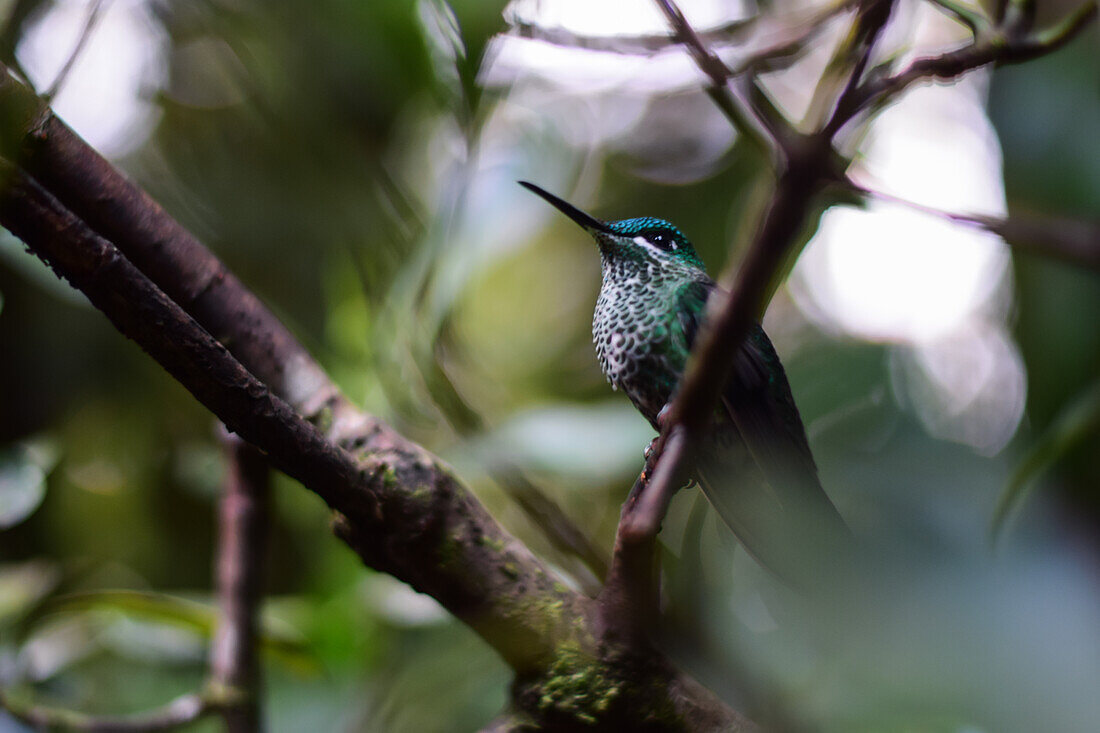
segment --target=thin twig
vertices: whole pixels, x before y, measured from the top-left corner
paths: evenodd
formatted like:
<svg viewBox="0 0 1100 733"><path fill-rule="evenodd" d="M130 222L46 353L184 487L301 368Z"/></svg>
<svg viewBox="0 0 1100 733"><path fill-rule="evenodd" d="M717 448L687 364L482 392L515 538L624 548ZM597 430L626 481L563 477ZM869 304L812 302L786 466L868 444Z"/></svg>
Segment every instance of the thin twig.
<svg viewBox="0 0 1100 733"><path fill-rule="evenodd" d="M847 178L844 183L845 189L855 193L862 197L894 204L956 223L977 228L999 236L1017 251L1043 255L1100 271L1100 220L1089 221L1055 216L1028 214L1018 214L1002 217L947 211L860 185Z"/></svg>
<svg viewBox="0 0 1100 733"><path fill-rule="evenodd" d="M822 97L830 92L829 79L843 79L843 85L835 98L828 100L829 108L834 110L843 106L855 92L867 68L879 37L890 17L894 6L894 0L864 0L859 6L850 34L838 48L814 94L814 105L820 105ZM840 126L834 113L822 128L824 137L831 141Z"/></svg>
<svg viewBox="0 0 1100 733"><path fill-rule="evenodd" d="M736 76L747 73L752 74L779 70L785 67L783 61L796 59L828 26L829 21L849 10L859 0L841 0L830 5L804 14L804 17L780 17L771 19L775 26L774 37L763 39L758 50L752 51L732 68L732 73Z"/></svg>
<svg viewBox="0 0 1100 733"><path fill-rule="evenodd" d="M95 716L69 710L39 705L24 705L0 689L0 708L30 727L41 730L61 729L86 733L142 733L171 730L196 721L206 715L217 710L218 705L203 695L195 694L183 695L157 709L126 716Z"/></svg>
<svg viewBox="0 0 1100 733"><path fill-rule="evenodd" d="M751 324L763 311L772 280L809 215L814 198L823 187L830 174L830 150L827 145L803 150L807 157L794 159L781 175L772 198L740 269L734 274L726 297L716 296L709 305L707 323L701 334L686 373L668 413L664 445L658 444L659 459L647 492L655 492L655 502L676 489L693 445L703 433L714 405L729 375L736 354ZM683 431L683 438L672 442L670 437Z"/></svg>
<svg viewBox="0 0 1100 733"><path fill-rule="evenodd" d="M44 103L48 105L55 98L62 88L75 64L93 33L95 27L101 17L101 13L110 0L92 0L80 34L66 61L59 71L54 80L42 96Z"/></svg>
<svg viewBox="0 0 1100 733"><path fill-rule="evenodd" d="M991 23L989 19L980 9L976 9L955 0L927 0L932 4L968 28L974 38L991 31Z"/></svg>
<svg viewBox="0 0 1100 733"><path fill-rule="evenodd" d="M789 159L776 184L776 189L741 268L735 274L728 295L716 294L708 305L708 320L699 336L685 375L663 421L663 428L651 451L647 465L623 509L606 590L601 597L606 613L616 613L630 632L644 633L657 613L657 583L650 570L654 561L655 539L673 495L686 481L696 445L700 444L721 391L735 362L734 357L750 327L762 310L774 276L810 211L813 199L824 186L832 149L826 145L802 149L801 156Z"/></svg>
<svg viewBox="0 0 1100 733"><path fill-rule="evenodd" d="M764 156L769 156L774 152L760 121L752 114L750 105L738 98L738 94L727 84L734 74L720 58L710 51L699 35L688 22L679 7L671 0L654 0L668 21L677 41L683 44L699 68L711 80L708 93L741 135L750 141Z"/></svg>
<svg viewBox="0 0 1100 733"><path fill-rule="evenodd" d="M660 596L660 582L656 538L672 494L658 498L649 489L650 475L656 465L658 456L656 448L648 453L644 467L623 505L617 530L611 565L604 588L599 597L601 613L605 619L604 625L625 640L634 641L647 638L652 634L659 614Z"/></svg>
<svg viewBox="0 0 1100 733"><path fill-rule="evenodd" d="M500 462L491 466L489 472L494 481L502 487L528 517L532 523L557 550L568 557L576 558L587 568L597 582L603 582L607 575L609 562L605 550L601 549L565 512L560 505L529 479L520 468L509 462ZM599 588L581 578L582 587L589 593L595 593Z"/></svg>
<svg viewBox="0 0 1100 733"><path fill-rule="evenodd" d="M878 67L838 105L828 126L829 130L837 130L865 109L882 106L887 100L892 100L913 83L926 80L951 80L972 70L990 64L1006 65L1023 62L1057 50L1075 37L1090 22L1096 17L1098 5L1094 0L1089 1L1046 30L1020 35L1008 32L990 33L959 49L936 56L917 59L901 71L891 74L888 68Z"/></svg>
<svg viewBox="0 0 1100 733"><path fill-rule="evenodd" d="M265 541L270 490L270 469L262 454L235 435L225 434L223 438L229 469L219 506L219 531L216 571L220 621L212 643L210 666L210 684L225 701L221 713L229 733L253 733L260 730L258 640L257 630L264 567Z"/></svg>
<svg viewBox="0 0 1100 733"><path fill-rule="evenodd" d="M556 550L569 559L579 560L589 572L576 574L578 581L587 594L595 595L607 574L608 560L605 553L568 515L543 489L530 480L522 469L511 460L491 460L487 468L488 474L512 499ZM434 353L416 360L434 401L446 420L459 435L468 437L484 433L487 427L483 416L467 403Z"/></svg>
<svg viewBox="0 0 1100 733"><path fill-rule="evenodd" d="M585 50L637 56L652 56L674 47L678 41L666 34L608 35L591 35L575 32L563 27L549 27L516 18L510 21L509 25L517 37L541 41L554 45ZM749 18L734 20L700 33L705 42L716 45L734 42L741 43L757 32L758 26L765 16L754 16Z"/></svg>
<svg viewBox="0 0 1100 733"><path fill-rule="evenodd" d="M735 49L742 56L730 73L737 75L755 70L771 71L783 67L782 60L797 56L821 33L829 20L851 7L858 0L840 0L827 6L799 12L761 15L735 20L696 33L704 46L730 51ZM678 45L677 38L666 34L618 35L588 35L560 27L548 27L515 18L509 23L514 35L520 38L535 40L566 48L636 56L656 56Z"/></svg>

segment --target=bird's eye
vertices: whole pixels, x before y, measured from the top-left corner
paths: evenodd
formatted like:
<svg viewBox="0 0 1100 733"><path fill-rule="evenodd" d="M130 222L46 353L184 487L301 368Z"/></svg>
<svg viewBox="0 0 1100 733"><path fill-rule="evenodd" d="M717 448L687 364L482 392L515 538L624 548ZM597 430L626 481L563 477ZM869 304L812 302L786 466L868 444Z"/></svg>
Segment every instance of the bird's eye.
<svg viewBox="0 0 1100 733"><path fill-rule="evenodd" d="M674 240L669 234L661 232L654 232L645 237L651 244L664 251L671 251L677 248Z"/></svg>

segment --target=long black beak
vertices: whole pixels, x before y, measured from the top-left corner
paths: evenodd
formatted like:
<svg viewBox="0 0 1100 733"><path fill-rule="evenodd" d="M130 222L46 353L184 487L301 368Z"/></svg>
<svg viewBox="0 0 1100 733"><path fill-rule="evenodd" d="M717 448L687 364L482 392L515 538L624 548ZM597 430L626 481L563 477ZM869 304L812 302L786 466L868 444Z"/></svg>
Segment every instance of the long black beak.
<svg viewBox="0 0 1100 733"><path fill-rule="evenodd" d="M607 224L591 216L558 197L529 182L523 181L518 181L519 184L543 198L583 228L590 231L609 232Z"/></svg>

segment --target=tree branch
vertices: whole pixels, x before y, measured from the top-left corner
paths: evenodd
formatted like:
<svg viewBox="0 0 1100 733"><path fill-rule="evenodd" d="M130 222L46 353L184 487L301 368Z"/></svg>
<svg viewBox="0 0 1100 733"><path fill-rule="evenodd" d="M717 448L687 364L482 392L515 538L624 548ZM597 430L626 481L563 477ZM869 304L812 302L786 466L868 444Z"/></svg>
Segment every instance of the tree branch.
<svg viewBox="0 0 1100 733"><path fill-rule="evenodd" d="M841 0L825 7L786 14L764 14L732 21L696 33L703 46L728 50L735 44L739 59L729 75L735 76L756 71L782 68L784 60L792 59L806 50L811 41L821 33L827 22L853 5L856 0ZM625 55L654 56L678 45L676 38L667 34L618 35L586 35L558 27L548 27L513 18L510 25L516 36L568 48Z"/></svg>
<svg viewBox="0 0 1100 733"><path fill-rule="evenodd" d="M508 459L491 461L487 467L487 473L512 499L556 550L569 559L578 559L591 574L591 579L583 572L574 574L588 595L595 595L607 574L608 562L605 552L593 542L591 538L573 522L563 509L538 486L530 480L519 466ZM421 371L438 408L456 433L465 437L485 432L486 428L482 415L467 403L433 354L428 364L421 366Z"/></svg>
<svg viewBox="0 0 1100 733"><path fill-rule="evenodd" d="M554 45L592 51L629 55L655 55L676 46L676 40L667 34L607 35L602 36L577 33L562 27L549 27L514 18L509 23L516 36L545 42ZM750 33L755 33L764 16L755 16L731 21L699 34L707 43L716 44L747 40Z"/></svg>
<svg viewBox="0 0 1100 733"><path fill-rule="evenodd" d="M956 223L981 229L1001 237L1006 243L1017 251L1045 256L1100 271L1100 220L1089 221L1055 216L1031 214L1015 214L1005 217L998 217L945 211L861 185L846 177L838 186L865 199L877 200L902 206Z"/></svg>
<svg viewBox="0 0 1100 733"><path fill-rule="evenodd" d="M926 80L951 80L972 70L990 64L1006 65L1023 62L1055 51L1070 41L1096 17L1098 5L1094 0L1089 0L1059 22L1044 31L1021 33L1016 25L1011 24L1011 14L993 31L978 35L973 42L962 48L937 56L917 59L902 71L891 74L888 67L878 67L844 99L838 104L827 129L838 130L863 110L881 105L894 98L913 83Z"/></svg>
<svg viewBox="0 0 1100 733"><path fill-rule="evenodd" d="M210 684L225 703L221 711L228 733L252 733L260 730L259 681L260 673L257 651L257 626L262 594L262 585L270 487L270 468L257 450L236 436L223 435L229 469L219 506L219 531L216 573L218 598L221 617L213 640L210 667Z"/></svg>
<svg viewBox="0 0 1100 733"><path fill-rule="evenodd" d="M720 58L710 51L699 35L688 22L679 7L671 0L654 0L667 19L677 41L682 43L699 68L711 80L707 92L719 108L733 124L738 133L750 141L756 149L767 156L774 151L764 131L775 136L776 132L767 128L767 121L757 119L751 110L751 106L742 100L728 84L733 75L731 71Z"/></svg>
<svg viewBox="0 0 1100 733"><path fill-rule="evenodd" d="M835 100L829 99L834 110L845 106L856 91L869 63L880 34L891 16L894 5L893 0L864 0L859 3L855 20L848 36L836 51L815 91L811 110L824 98L829 98L835 85L844 84ZM841 125L834 113L823 127L823 135L830 143Z"/></svg>
<svg viewBox="0 0 1100 733"><path fill-rule="evenodd" d="M101 13L107 0L94 0L88 9L84 24L80 34L66 61L58 72L54 80L43 94L43 99L47 104L56 97L63 87L71 71L93 33L95 27L101 17Z"/></svg>
<svg viewBox="0 0 1100 733"><path fill-rule="evenodd" d="M84 293L125 334L136 341L232 430L265 452L272 464L309 487L339 513L338 532L370 565L386 571L430 594L479 632L519 671L539 666L552 654L560 631L537 613L517 613L517 607L538 609L553 603L579 616L584 600L555 585L548 571L518 542L507 535L427 452L406 442L378 421L363 416L368 426L361 436L361 460L326 441L322 433L274 395L110 244L89 230L36 183L15 170L0 201L0 221Z"/></svg>

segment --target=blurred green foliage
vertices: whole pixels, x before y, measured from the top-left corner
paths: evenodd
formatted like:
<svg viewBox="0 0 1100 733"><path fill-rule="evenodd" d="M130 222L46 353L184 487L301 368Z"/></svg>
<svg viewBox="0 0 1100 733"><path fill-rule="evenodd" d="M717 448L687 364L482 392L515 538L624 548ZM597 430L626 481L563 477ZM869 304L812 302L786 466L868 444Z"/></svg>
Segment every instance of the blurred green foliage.
<svg viewBox="0 0 1100 733"><path fill-rule="evenodd" d="M705 179L682 186L643 179L646 162L620 150L580 149L539 121L537 104L520 108L533 119L510 139L492 122L502 91L480 87L477 76L489 38L503 29L502 2L321 0L311 3L206 0L155 5L169 39L170 83L154 93L161 116L150 139L118 163L211 248L292 327L350 396L452 462L497 518L554 564L567 565L487 474L501 456L517 462L596 540L609 548L620 502L640 464L650 430L623 399L609 392L590 349L588 327L599 279L599 262L587 238L514 190L516 177L599 192L598 215L656 214L679 222L717 274L757 197L754 162L734 147ZM986 531L998 496L1024 452L1100 374L1100 282L1095 275L1033 257L1018 257L1016 328L1030 383L1025 424L1010 447L992 458L928 437L891 388L889 347L836 338L805 325L782 290L773 306L774 329L827 486L854 528L890 550L897 594L838 603L849 615L782 616L786 607L690 491L677 499L665 531L671 627L666 642L687 668L751 715L788 714L825 730L1085 730L1096 705L1087 690L1096 680L1095 582L1090 571L1100 520L1100 456L1093 433L1038 478L1055 502L1030 502L1001 556L988 556ZM224 467L211 418L180 387L9 239L0 248L0 527L0 585L0 679L22 677L39 698L90 712L144 710L200 682L208 623L173 624L199 606L209 612L215 500ZM485 723L504 703L508 670L478 638L411 591L365 569L331 534L321 501L280 478L267 564L270 617L294 643L294 654L265 657L266 707L272 730L463 731ZM1003 144L1009 206L1094 217L1100 181L1095 33L1051 58L995 73L989 109ZM157 616L131 602L154 592L165 594ZM99 598L94 607L51 607L66 597Z"/></svg>

